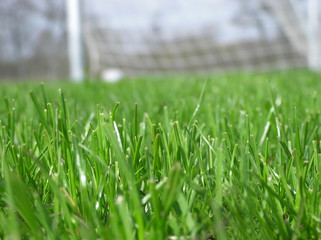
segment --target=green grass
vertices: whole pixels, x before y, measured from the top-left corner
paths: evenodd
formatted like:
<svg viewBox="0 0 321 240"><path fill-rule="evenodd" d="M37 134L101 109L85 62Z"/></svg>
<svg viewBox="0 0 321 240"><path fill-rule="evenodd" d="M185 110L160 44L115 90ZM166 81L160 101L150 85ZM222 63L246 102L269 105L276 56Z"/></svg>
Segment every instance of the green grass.
<svg viewBox="0 0 321 240"><path fill-rule="evenodd" d="M40 85L36 83L1 84L0 125L0 239L215 239L321 239L321 233L321 113L321 76L304 71L283 72L260 74L239 74L213 77L206 80L200 77L126 80L115 84L93 83L74 84L63 82Z"/></svg>

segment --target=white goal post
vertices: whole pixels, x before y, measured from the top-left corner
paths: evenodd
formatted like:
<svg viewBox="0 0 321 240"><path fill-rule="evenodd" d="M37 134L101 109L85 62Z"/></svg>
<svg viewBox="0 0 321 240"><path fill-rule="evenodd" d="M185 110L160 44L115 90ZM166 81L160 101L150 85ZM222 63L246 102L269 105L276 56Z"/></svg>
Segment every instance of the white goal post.
<svg viewBox="0 0 321 240"><path fill-rule="evenodd" d="M66 0L66 15L68 46L68 52L69 68L70 76L71 80L78 82L83 80L84 78L83 50L82 32L81 9L81 0Z"/></svg>

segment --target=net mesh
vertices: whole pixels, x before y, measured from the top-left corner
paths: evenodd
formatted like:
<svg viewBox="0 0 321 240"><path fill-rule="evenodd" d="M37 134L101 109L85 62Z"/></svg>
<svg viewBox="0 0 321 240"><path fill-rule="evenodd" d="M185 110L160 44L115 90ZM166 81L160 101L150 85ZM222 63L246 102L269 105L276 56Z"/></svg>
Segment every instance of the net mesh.
<svg viewBox="0 0 321 240"><path fill-rule="evenodd" d="M90 70L91 76L98 76L105 69L119 69L129 76L156 74L170 74L193 73L199 74L216 72L239 71L256 71L303 67L307 66L307 46L306 34L304 26L305 12L297 9L303 9L304 1L275 0L257 1L230 1L230 6L224 1L226 7L232 6L236 9L232 15L224 21L217 17L210 18L202 23L196 24L182 14L180 19L179 11L175 12L178 16L174 22L173 26L169 26L166 18L171 19L168 15L154 13L158 21L154 20L146 27L135 27L136 18L140 12L134 12L126 17L128 24L112 24L113 20L112 15L105 12L105 19L111 19L103 23L89 18L86 19L85 40L88 51ZM211 10L214 16L224 9L224 5L220 8ZM121 9L117 8L118 13L122 16ZM115 4L110 0L108 6Z"/></svg>

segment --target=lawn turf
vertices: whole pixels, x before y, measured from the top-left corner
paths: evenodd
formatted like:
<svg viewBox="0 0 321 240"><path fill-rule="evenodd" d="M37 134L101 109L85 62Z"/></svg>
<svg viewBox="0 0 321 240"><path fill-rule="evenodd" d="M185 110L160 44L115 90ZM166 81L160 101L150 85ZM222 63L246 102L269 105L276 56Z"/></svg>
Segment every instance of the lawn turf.
<svg viewBox="0 0 321 240"><path fill-rule="evenodd" d="M321 97L321 75L302 70L269 73L220 75L209 77L181 77L126 79L118 83L87 82L75 84L66 82L49 82L42 84L29 82L0 84L0 208L0 238L9 239L204 239L321 239L321 147Z"/></svg>

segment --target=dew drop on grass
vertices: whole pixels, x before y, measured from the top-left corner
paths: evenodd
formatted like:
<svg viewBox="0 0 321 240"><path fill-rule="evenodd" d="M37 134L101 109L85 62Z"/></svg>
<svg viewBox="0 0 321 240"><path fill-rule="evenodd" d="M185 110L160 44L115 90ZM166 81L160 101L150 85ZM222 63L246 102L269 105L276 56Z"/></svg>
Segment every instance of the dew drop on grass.
<svg viewBox="0 0 321 240"><path fill-rule="evenodd" d="M99 207L99 202L97 201L95 205L95 209L96 211Z"/></svg>
<svg viewBox="0 0 321 240"><path fill-rule="evenodd" d="M85 188L86 184L86 177L84 173L84 172L81 171L80 174L80 178L82 186L84 186Z"/></svg>

